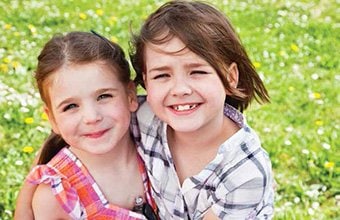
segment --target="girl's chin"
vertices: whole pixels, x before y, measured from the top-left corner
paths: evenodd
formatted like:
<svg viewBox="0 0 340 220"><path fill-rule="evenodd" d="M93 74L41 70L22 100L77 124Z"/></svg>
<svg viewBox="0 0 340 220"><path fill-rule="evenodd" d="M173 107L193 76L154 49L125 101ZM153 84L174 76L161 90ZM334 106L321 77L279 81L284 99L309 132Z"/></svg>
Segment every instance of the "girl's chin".
<svg viewBox="0 0 340 220"><path fill-rule="evenodd" d="M184 122L180 124L174 123L168 123L168 127L170 127L170 129L176 132L185 133L190 133L198 130L199 127L197 126L192 126L193 125L186 122ZM188 126L189 124L190 126Z"/></svg>

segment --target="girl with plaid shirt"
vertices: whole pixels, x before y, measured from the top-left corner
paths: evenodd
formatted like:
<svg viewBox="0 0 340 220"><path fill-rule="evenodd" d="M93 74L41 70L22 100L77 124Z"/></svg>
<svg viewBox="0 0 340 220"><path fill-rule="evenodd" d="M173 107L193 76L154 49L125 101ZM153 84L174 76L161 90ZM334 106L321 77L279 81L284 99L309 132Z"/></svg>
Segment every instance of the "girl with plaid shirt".
<svg viewBox="0 0 340 220"><path fill-rule="evenodd" d="M159 214L162 219L269 219L273 217L273 179L270 160L257 135L247 124L242 113L254 98L261 103L269 101L269 97L261 79L255 70L247 54L231 24L224 14L209 4L193 1L171 1L164 4L147 18L138 35L134 36L134 50L131 54L132 63L137 73L136 81L143 85L147 92L146 102L142 103L137 112L138 123L141 134L140 139L145 148L139 149L147 168L151 183L154 197L159 209Z"/></svg>

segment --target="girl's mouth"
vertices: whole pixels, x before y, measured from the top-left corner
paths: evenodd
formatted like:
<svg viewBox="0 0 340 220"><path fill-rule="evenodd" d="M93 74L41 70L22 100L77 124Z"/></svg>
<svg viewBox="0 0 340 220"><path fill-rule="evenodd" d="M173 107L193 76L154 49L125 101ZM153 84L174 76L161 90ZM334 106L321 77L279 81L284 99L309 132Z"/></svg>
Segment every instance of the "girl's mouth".
<svg viewBox="0 0 340 220"><path fill-rule="evenodd" d="M89 133L85 134L86 137L91 138L95 138L93 139L98 138L104 135L108 130L109 129L106 129L101 131Z"/></svg>
<svg viewBox="0 0 340 220"><path fill-rule="evenodd" d="M186 111L191 110L197 107L199 105L197 104L186 104L184 105L174 105L171 107L175 110L180 112L181 111Z"/></svg>

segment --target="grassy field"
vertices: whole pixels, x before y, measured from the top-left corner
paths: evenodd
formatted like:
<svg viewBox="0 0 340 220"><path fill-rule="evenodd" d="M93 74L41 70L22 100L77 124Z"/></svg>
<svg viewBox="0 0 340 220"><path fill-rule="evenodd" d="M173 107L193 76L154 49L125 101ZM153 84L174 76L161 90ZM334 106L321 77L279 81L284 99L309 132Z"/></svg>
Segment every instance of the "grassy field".
<svg viewBox="0 0 340 220"><path fill-rule="evenodd" d="M340 35L339 0L313 0L289 1L271 0L257 1L217 0L211 2L226 13L234 25L249 53L254 65L263 78L271 96L271 103L261 106L254 104L245 112L249 123L260 135L264 147L270 154L277 183L275 219L340 219L340 156L339 152L340 98L339 50ZM34 87L32 76L36 63L36 58L43 45L54 33L77 30L86 31L92 29L119 43L128 51L128 41L130 37L130 29L137 31L143 19L164 1L138 0L132 1L105 0L93 1L80 0L40 1L2 0L0 4L0 169L0 219L12 219L18 191L43 140L50 131L46 117L43 113L37 91Z"/></svg>

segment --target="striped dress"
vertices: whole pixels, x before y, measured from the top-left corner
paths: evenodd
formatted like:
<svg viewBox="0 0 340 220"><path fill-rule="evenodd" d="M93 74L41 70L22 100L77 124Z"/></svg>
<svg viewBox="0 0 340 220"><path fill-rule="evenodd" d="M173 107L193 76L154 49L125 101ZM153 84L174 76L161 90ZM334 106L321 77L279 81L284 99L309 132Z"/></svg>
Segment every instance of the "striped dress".
<svg viewBox="0 0 340 220"><path fill-rule="evenodd" d="M57 155L53 157L49 163L34 167L25 180L32 184L49 184L56 198L61 206L72 219L94 219L98 220L105 219L116 219L129 220L146 219L144 215L109 203L103 194L93 178L87 169L75 155L65 146ZM154 210L156 210L156 206L150 194L150 186L143 162L138 155L138 160L139 170L143 179L145 198Z"/></svg>

